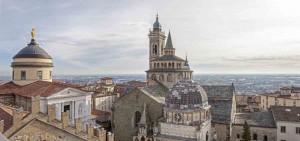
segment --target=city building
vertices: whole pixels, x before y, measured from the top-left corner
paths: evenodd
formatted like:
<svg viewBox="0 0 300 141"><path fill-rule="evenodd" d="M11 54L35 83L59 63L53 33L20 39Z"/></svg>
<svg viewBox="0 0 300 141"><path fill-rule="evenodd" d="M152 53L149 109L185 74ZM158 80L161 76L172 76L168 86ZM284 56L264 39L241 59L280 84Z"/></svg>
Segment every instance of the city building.
<svg viewBox="0 0 300 141"><path fill-rule="evenodd" d="M158 20L158 16L157 15L155 23L153 24L153 28L148 35L149 39L149 70L146 71L147 75L147 81L148 85L155 85L155 83L159 82L166 86L170 88L180 80L185 79L192 79L192 72L193 72L189 67L188 61L186 57L186 60L185 60L175 55L175 49L172 42L170 30L169 32L167 41L165 46L165 32L162 31L161 25Z"/></svg>
<svg viewBox="0 0 300 141"><path fill-rule="evenodd" d="M261 111L261 96L257 95L237 95L235 96L236 102L236 107L237 113L242 113L257 112Z"/></svg>
<svg viewBox="0 0 300 141"><path fill-rule="evenodd" d="M158 141L181 140L189 140L206 141L217 140L213 136L211 126L211 111L206 92L204 90L200 85L190 80L181 80L173 86L166 96L166 102L164 108L164 116L157 121L157 125L154 126L153 133L154 140ZM146 137L149 132L145 132L141 129L138 134L134 139L134 141L138 141L135 138L139 138L139 141L143 139L140 138ZM139 124L139 128L147 127L147 125L141 121Z"/></svg>
<svg viewBox="0 0 300 141"><path fill-rule="evenodd" d="M277 141L294 141L299 140L300 132L300 107L288 106L271 106L270 109L270 111L272 111L276 124L277 128Z"/></svg>
<svg viewBox="0 0 300 141"><path fill-rule="evenodd" d="M266 111L268 112L264 112L244 113L240 113L235 115L234 121L232 127L232 132L231 141L242 141L243 125L244 127L245 121L246 121L250 129L251 140L254 141L276 141L276 132L277 130L275 121L273 115L271 111Z"/></svg>
<svg viewBox="0 0 300 141"><path fill-rule="evenodd" d="M293 86L289 87L284 87L280 88L280 91L276 91L276 92L260 94L261 100L261 105L260 109L266 111L272 106L293 106L300 107L300 87L296 87Z"/></svg>
<svg viewBox="0 0 300 141"><path fill-rule="evenodd" d="M231 137L232 128L232 124L234 117L235 112L236 114L235 101L235 96L236 94L235 87L232 83L232 85L202 85L203 88L206 92L208 99L208 103L211 107L211 109L212 121L211 121L214 132L216 132L218 140L221 141L229 141Z"/></svg>
<svg viewBox="0 0 300 141"><path fill-rule="evenodd" d="M145 110L148 117L147 122L147 128L152 129L157 126L158 119L164 117L165 98L169 90L181 80L192 80L192 71L189 66L187 58L184 60L176 56L175 55L175 49L173 46L170 32L169 34L166 45L164 44L165 38L164 31L163 33L157 16L149 35L149 68L146 72L147 76L147 86L141 87L127 87L121 96L115 103L113 109L113 127L115 135L115 139L119 141L126 141L134 139L132 135L137 138L137 140L143 139L139 130L139 123ZM234 116L235 108L235 89L233 84L231 85L212 85L202 86L206 92L208 99L208 103L210 107L212 131L209 134L211 140L213 137L217 137L219 141L229 141L231 136L231 128ZM153 135L155 131L151 130L147 130L149 135ZM152 140L144 136L145 140ZM200 138L205 139L206 135Z"/></svg>
<svg viewBox="0 0 300 141"><path fill-rule="evenodd" d="M88 141L108 140L112 141L115 135L111 133L107 136L107 131L102 128L97 126L91 116L91 93L86 92L81 90L79 86L64 83L55 81L52 81L52 68L53 66L52 59L45 50L41 48L35 39L35 31L33 28L32 37L30 44L17 53L13 58L12 66L12 81L4 84L0 86L0 132L10 140L17 141L22 140L26 141L37 140L90 140Z"/></svg>

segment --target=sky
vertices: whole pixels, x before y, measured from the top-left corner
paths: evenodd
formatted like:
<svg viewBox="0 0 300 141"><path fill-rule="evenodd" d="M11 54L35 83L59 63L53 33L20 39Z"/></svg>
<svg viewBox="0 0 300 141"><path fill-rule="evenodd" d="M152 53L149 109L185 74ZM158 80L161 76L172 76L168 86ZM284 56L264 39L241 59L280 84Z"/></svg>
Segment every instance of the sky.
<svg viewBox="0 0 300 141"><path fill-rule="evenodd" d="M29 43L31 38L30 33L32 28L36 27L36 41L53 57L54 66L53 75L66 74L144 74L148 67L149 43L148 34L154 22L157 12L163 29L166 33L171 30L173 45L176 49L176 55L184 59L187 51L190 66L196 74L208 74L212 73L223 74L300 74L300 1L296 0L192 0L185 1L179 0L153 0L149 1L133 0L120 1L114 0L88 0L54 0L48 1L24 0L0 0L0 75L10 75L12 58L15 54Z"/></svg>

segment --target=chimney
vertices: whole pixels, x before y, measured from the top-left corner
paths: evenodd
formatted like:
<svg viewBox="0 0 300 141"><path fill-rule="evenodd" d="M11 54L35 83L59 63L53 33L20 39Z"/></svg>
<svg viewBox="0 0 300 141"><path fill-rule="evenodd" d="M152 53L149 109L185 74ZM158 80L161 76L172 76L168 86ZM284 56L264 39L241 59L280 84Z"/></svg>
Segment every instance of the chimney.
<svg viewBox="0 0 300 141"><path fill-rule="evenodd" d="M3 133L4 131L4 120L1 120L0 123L0 133Z"/></svg>
<svg viewBox="0 0 300 141"><path fill-rule="evenodd" d="M21 106L21 108L13 110L13 127L18 128L22 125L23 113L23 109Z"/></svg>
<svg viewBox="0 0 300 141"><path fill-rule="evenodd" d="M76 118L75 121L75 134L79 134L82 130L82 118Z"/></svg>
<svg viewBox="0 0 300 141"><path fill-rule="evenodd" d="M69 115L70 115L69 111L65 111L67 112L62 112L61 116L62 114L62 123L63 125L62 126L64 130L68 125L69 127Z"/></svg>
<svg viewBox="0 0 300 141"><path fill-rule="evenodd" d="M53 105L48 105L48 122L51 123L56 117L56 108L55 104L51 104Z"/></svg>
<svg viewBox="0 0 300 141"><path fill-rule="evenodd" d="M114 133L110 132L108 132L108 141L114 141Z"/></svg>
<svg viewBox="0 0 300 141"><path fill-rule="evenodd" d="M94 135L93 131L94 133L94 129L92 123L88 123L86 126L87 133L87 137L88 141L92 140Z"/></svg>
<svg viewBox="0 0 300 141"><path fill-rule="evenodd" d="M34 114L38 114L36 113L40 112L40 96L35 96L37 97L31 97L31 113Z"/></svg>

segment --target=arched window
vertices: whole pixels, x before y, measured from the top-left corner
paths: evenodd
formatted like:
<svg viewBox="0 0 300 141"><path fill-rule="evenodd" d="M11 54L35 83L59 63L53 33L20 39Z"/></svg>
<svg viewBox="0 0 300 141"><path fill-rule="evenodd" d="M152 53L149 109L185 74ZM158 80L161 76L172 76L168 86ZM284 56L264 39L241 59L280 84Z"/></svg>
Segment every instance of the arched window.
<svg viewBox="0 0 300 141"><path fill-rule="evenodd" d="M172 68L174 68L175 64L174 66L174 61L172 64Z"/></svg>
<svg viewBox="0 0 300 141"><path fill-rule="evenodd" d="M156 63L154 63L154 68L156 68Z"/></svg>
<svg viewBox="0 0 300 141"><path fill-rule="evenodd" d="M145 141L144 135L141 139L141 141Z"/></svg>
<svg viewBox="0 0 300 141"><path fill-rule="evenodd" d="M152 80L156 80L156 75L154 74L152 74L151 78Z"/></svg>
<svg viewBox="0 0 300 141"><path fill-rule="evenodd" d="M266 135L264 135L264 141L268 141L268 136Z"/></svg>
<svg viewBox="0 0 300 141"><path fill-rule="evenodd" d="M164 82L164 75L162 74L160 74L159 79L160 82Z"/></svg>
<svg viewBox="0 0 300 141"><path fill-rule="evenodd" d="M135 141L139 141L139 140L136 136Z"/></svg>
<svg viewBox="0 0 300 141"><path fill-rule="evenodd" d="M164 63L164 68L167 68L167 63Z"/></svg>
<svg viewBox="0 0 300 141"><path fill-rule="evenodd" d="M141 113L138 111L136 111L135 114L135 126L138 126L138 124L141 118Z"/></svg>
<svg viewBox="0 0 300 141"><path fill-rule="evenodd" d="M171 68L171 63L169 63L168 66L168 68Z"/></svg>
<svg viewBox="0 0 300 141"><path fill-rule="evenodd" d="M158 62L157 64L157 68L161 67L160 66Z"/></svg>
<svg viewBox="0 0 300 141"><path fill-rule="evenodd" d="M208 141L209 135L208 136L208 132L207 130L206 137L206 141Z"/></svg>
<svg viewBox="0 0 300 141"><path fill-rule="evenodd" d="M253 135L253 140L257 140L257 134L255 132Z"/></svg>
<svg viewBox="0 0 300 141"><path fill-rule="evenodd" d="M168 74L167 79L168 82L173 82L173 78L172 74Z"/></svg>
<svg viewBox="0 0 300 141"><path fill-rule="evenodd" d="M157 45L155 43L153 46L153 54L157 55L158 51L157 49Z"/></svg>

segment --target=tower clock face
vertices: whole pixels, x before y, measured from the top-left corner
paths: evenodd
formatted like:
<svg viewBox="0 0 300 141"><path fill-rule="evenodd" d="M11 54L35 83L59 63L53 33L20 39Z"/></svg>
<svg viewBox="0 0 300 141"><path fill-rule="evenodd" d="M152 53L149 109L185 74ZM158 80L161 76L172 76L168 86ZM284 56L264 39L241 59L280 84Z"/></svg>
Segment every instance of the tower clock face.
<svg viewBox="0 0 300 141"><path fill-rule="evenodd" d="M179 122L182 120L182 115L180 113L176 113L175 115L175 119L178 123Z"/></svg>

